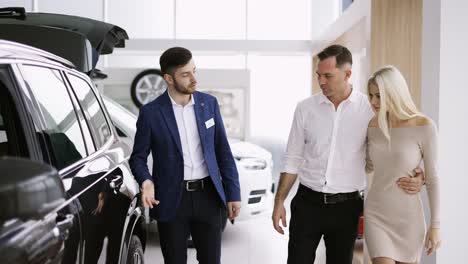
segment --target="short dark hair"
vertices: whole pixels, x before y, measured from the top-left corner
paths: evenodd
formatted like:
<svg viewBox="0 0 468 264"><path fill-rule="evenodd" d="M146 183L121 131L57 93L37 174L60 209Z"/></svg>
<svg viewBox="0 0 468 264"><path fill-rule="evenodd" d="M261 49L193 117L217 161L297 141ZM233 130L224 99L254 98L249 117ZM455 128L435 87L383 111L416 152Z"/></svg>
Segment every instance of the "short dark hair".
<svg viewBox="0 0 468 264"><path fill-rule="evenodd" d="M350 51L345 47L340 45L331 45L326 48L317 55L320 61L322 61L330 57L335 57L336 59L336 68L340 67L348 62L351 66L352 64L352 55Z"/></svg>
<svg viewBox="0 0 468 264"><path fill-rule="evenodd" d="M173 75L176 69L179 67L186 65L192 58L192 54L188 49L181 47L174 47L167 49L161 56L159 61L161 72L164 74L168 74Z"/></svg>

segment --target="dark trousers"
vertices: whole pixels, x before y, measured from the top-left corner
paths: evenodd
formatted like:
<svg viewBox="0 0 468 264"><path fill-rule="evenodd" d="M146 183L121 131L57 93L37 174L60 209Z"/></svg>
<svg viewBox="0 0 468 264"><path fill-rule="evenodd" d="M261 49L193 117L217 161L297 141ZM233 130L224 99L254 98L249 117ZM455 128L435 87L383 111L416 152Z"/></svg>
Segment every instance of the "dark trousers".
<svg viewBox="0 0 468 264"><path fill-rule="evenodd" d="M222 220L225 219L226 210L211 180L206 180L203 189L195 191L188 191L184 189L180 205L177 210L177 214L175 218L164 222L158 221L158 229L160 238L160 242L165 264L187 264L187 240L190 234L191 234L197 253L197 259L200 264L220 264L221 250Z"/></svg>
<svg viewBox="0 0 468 264"><path fill-rule="evenodd" d="M325 204L320 194L302 185L300 185L296 195L291 202L291 218L289 230L290 235L288 249L288 264L309 264L314 262L318 245L323 235L326 249L326 264L352 264L354 246L357 235L360 214L363 208L363 202L361 198L347 200L333 204Z"/></svg>

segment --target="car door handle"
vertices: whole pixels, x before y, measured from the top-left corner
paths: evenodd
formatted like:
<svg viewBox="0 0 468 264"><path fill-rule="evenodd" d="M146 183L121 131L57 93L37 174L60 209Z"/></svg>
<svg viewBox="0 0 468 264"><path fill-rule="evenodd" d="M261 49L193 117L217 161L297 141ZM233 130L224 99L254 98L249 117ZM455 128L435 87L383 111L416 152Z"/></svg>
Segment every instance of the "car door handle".
<svg viewBox="0 0 468 264"><path fill-rule="evenodd" d="M63 220L57 221L55 227L49 232L44 233L40 236L38 238L35 242L31 247L30 259L40 259L40 255L41 256L47 253L49 249L54 248L55 245L64 241L68 238L69 230L73 225L74 217L71 213L63 216Z"/></svg>
<svg viewBox="0 0 468 264"><path fill-rule="evenodd" d="M68 215L65 215L63 220L57 222L56 227L60 235L64 233L68 233L68 230L73 226L74 220L74 215L70 214L66 214ZM65 237L66 238L62 240L64 240L67 238Z"/></svg>
<svg viewBox="0 0 468 264"><path fill-rule="evenodd" d="M120 188L123 183L123 177L120 175L114 175L110 177L109 187L113 190L114 194L117 194Z"/></svg>

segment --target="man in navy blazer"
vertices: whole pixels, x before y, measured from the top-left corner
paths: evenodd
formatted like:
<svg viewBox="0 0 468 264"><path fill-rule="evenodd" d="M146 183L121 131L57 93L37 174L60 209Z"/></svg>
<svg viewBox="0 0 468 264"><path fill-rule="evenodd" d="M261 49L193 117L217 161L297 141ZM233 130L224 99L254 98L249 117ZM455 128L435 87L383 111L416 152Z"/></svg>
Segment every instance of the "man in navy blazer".
<svg viewBox="0 0 468 264"><path fill-rule="evenodd" d="M203 264L219 264L221 255L221 237L223 222L227 214L231 220L237 217L240 211L240 188L237 168L228 141L216 97L196 91L196 68L190 51L180 47L174 47L165 51L160 58L160 67L168 86L167 91L156 99L141 108L137 123L137 128L133 150L130 160L131 169L141 189L142 206L151 208L151 216L157 220L162 253L166 264L187 263L187 237L191 234L197 253L197 260ZM151 151L153 158L153 170L151 175L147 166L147 157Z"/></svg>

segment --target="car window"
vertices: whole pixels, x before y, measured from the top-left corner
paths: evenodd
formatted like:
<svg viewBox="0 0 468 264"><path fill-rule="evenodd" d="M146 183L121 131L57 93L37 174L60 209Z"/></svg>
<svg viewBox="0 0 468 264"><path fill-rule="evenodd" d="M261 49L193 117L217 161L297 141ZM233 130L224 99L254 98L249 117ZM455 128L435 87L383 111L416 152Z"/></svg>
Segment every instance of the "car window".
<svg viewBox="0 0 468 264"><path fill-rule="evenodd" d="M110 137L110 128L107 122L101 106L100 105L94 93L88 83L84 80L72 74L67 74L70 82L82 108L84 110L86 118L93 135L96 146L98 148L104 145Z"/></svg>
<svg viewBox="0 0 468 264"><path fill-rule="evenodd" d="M88 120L86 120L84 111L83 110L77 100L76 96L71 96L72 101L77 113L80 123L85 141L85 144L87 148L88 156L96 151L96 148L95 143L91 134L90 128L88 124Z"/></svg>
<svg viewBox="0 0 468 264"><path fill-rule="evenodd" d="M6 105L4 101L4 93L6 93L6 87L4 87L0 82L0 90L1 88L0 97L0 157L8 155L9 151L8 144L9 146L8 139L5 122L4 120L6 113Z"/></svg>
<svg viewBox="0 0 468 264"><path fill-rule="evenodd" d="M22 65L21 71L27 85L36 99L42 114L44 121L44 134L46 139L46 143L50 149L52 162L59 170L77 161L87 155L86 148L76 113L62 78L59 71L43 67L28 65Z"/></svg>

